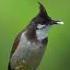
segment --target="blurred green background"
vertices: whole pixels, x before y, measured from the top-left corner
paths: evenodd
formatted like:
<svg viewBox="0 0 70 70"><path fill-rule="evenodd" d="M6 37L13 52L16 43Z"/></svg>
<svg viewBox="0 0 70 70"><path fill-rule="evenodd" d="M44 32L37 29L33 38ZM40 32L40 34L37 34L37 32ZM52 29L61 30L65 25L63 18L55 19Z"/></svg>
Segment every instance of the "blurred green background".
<svg viewBox="0 0 70 70"><path fill-rule="evenodd" d="M57 19L61 19L66 24L62 25L54 25L49 31L49 37L48 48L46 50L45 54L41 63L38 69L39 70L70 70L70 0L0 0L0 70L7 70L7 66L9 58L11 48L13 43L16 36L29 22L38 12L39 11L38 6L40 6L36 3L39 1L43 3L44 4L49 15L50 16L55 19L55 18Z"/></svg>

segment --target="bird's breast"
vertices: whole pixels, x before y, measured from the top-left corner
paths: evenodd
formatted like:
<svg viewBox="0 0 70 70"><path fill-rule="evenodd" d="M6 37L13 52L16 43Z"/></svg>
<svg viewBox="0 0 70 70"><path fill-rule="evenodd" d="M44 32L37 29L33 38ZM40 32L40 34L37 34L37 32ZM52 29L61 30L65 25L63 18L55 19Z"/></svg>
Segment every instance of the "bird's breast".
<svg viewBox="0 0 70 70"><path fill-rule="evenodd" d="M11 64L13 68L14 67L20 63L24 62L22 63L27 62L25 63L30 64L34 66L38 64L39 64L40 61L43 55L45 48L43 44L39 42L39 43L32 42L28 41L25 35L23 33L20 40L20 41L17 48L12 56L11 60Z"/></svg>

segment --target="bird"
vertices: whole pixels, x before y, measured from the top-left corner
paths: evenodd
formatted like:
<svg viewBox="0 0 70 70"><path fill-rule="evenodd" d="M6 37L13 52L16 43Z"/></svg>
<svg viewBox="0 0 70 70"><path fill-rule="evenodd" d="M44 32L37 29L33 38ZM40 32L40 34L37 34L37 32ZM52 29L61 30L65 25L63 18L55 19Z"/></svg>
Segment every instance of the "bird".
<svg viewBox="0 0 70 70"><path fill-rule="evenodd" d="M10 56L8 66L8 70L37 70L38 66L39 66L42 59L45 51L47 47L48 41L48 31L50 27L51 29L51 26L55 24L55 25L58 24L63 24L63 22L58 20L54 20L50 17L49 17L44 5L43 4L39 2L38 5L39 3L39 10L38 14L34 17L26 27L27 28L23 29L20 33L19 32L15 39L14 43L13 44L12 51L11 49Z"/></svg>

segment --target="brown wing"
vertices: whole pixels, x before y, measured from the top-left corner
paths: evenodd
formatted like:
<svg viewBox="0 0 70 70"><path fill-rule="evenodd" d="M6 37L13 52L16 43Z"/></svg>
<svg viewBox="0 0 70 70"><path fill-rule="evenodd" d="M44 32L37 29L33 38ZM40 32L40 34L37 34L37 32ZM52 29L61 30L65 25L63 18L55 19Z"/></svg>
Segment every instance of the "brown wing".
<svg viewBox="0 0 70 70"><path fill-rule="evenodd" d="M15 51L18 46L20 40L21 34L22 33L19 33L14 41L13 45L10 56L11 59L12 55Z"/></svg>
<svg viewBox="0 0 70 70"><path fill-rule="evenodd" d="M12 56L18 46L20 40L21 34L22 33L19 33L16 38L13 45L10 55L10 59L11 59ZM8 70L11 70L10 61L9 59L8 68Z"/></svg>
<svg viewBox="0 0 70 70"><path fill-rule="evenodd" d="M20 39L22 32L23 32L27 29L26 28L28 28L28 26L22 30L17 36L15 40L14 41L13 45L10 56L11 59L12 55L15 51L18 46Z"/></svg>

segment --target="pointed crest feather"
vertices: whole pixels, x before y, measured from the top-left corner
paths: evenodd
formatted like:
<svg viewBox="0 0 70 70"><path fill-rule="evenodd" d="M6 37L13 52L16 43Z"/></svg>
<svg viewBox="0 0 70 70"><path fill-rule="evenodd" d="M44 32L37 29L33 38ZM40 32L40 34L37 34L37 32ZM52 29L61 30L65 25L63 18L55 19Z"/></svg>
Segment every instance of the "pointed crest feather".
<svg viewBox="0 0 70 70"><path fill-rule="evenodd" d="M48 16L47 12L45 8L42 3L38 2L40 11L39 14L39 15L44 16Z"/></svg>

